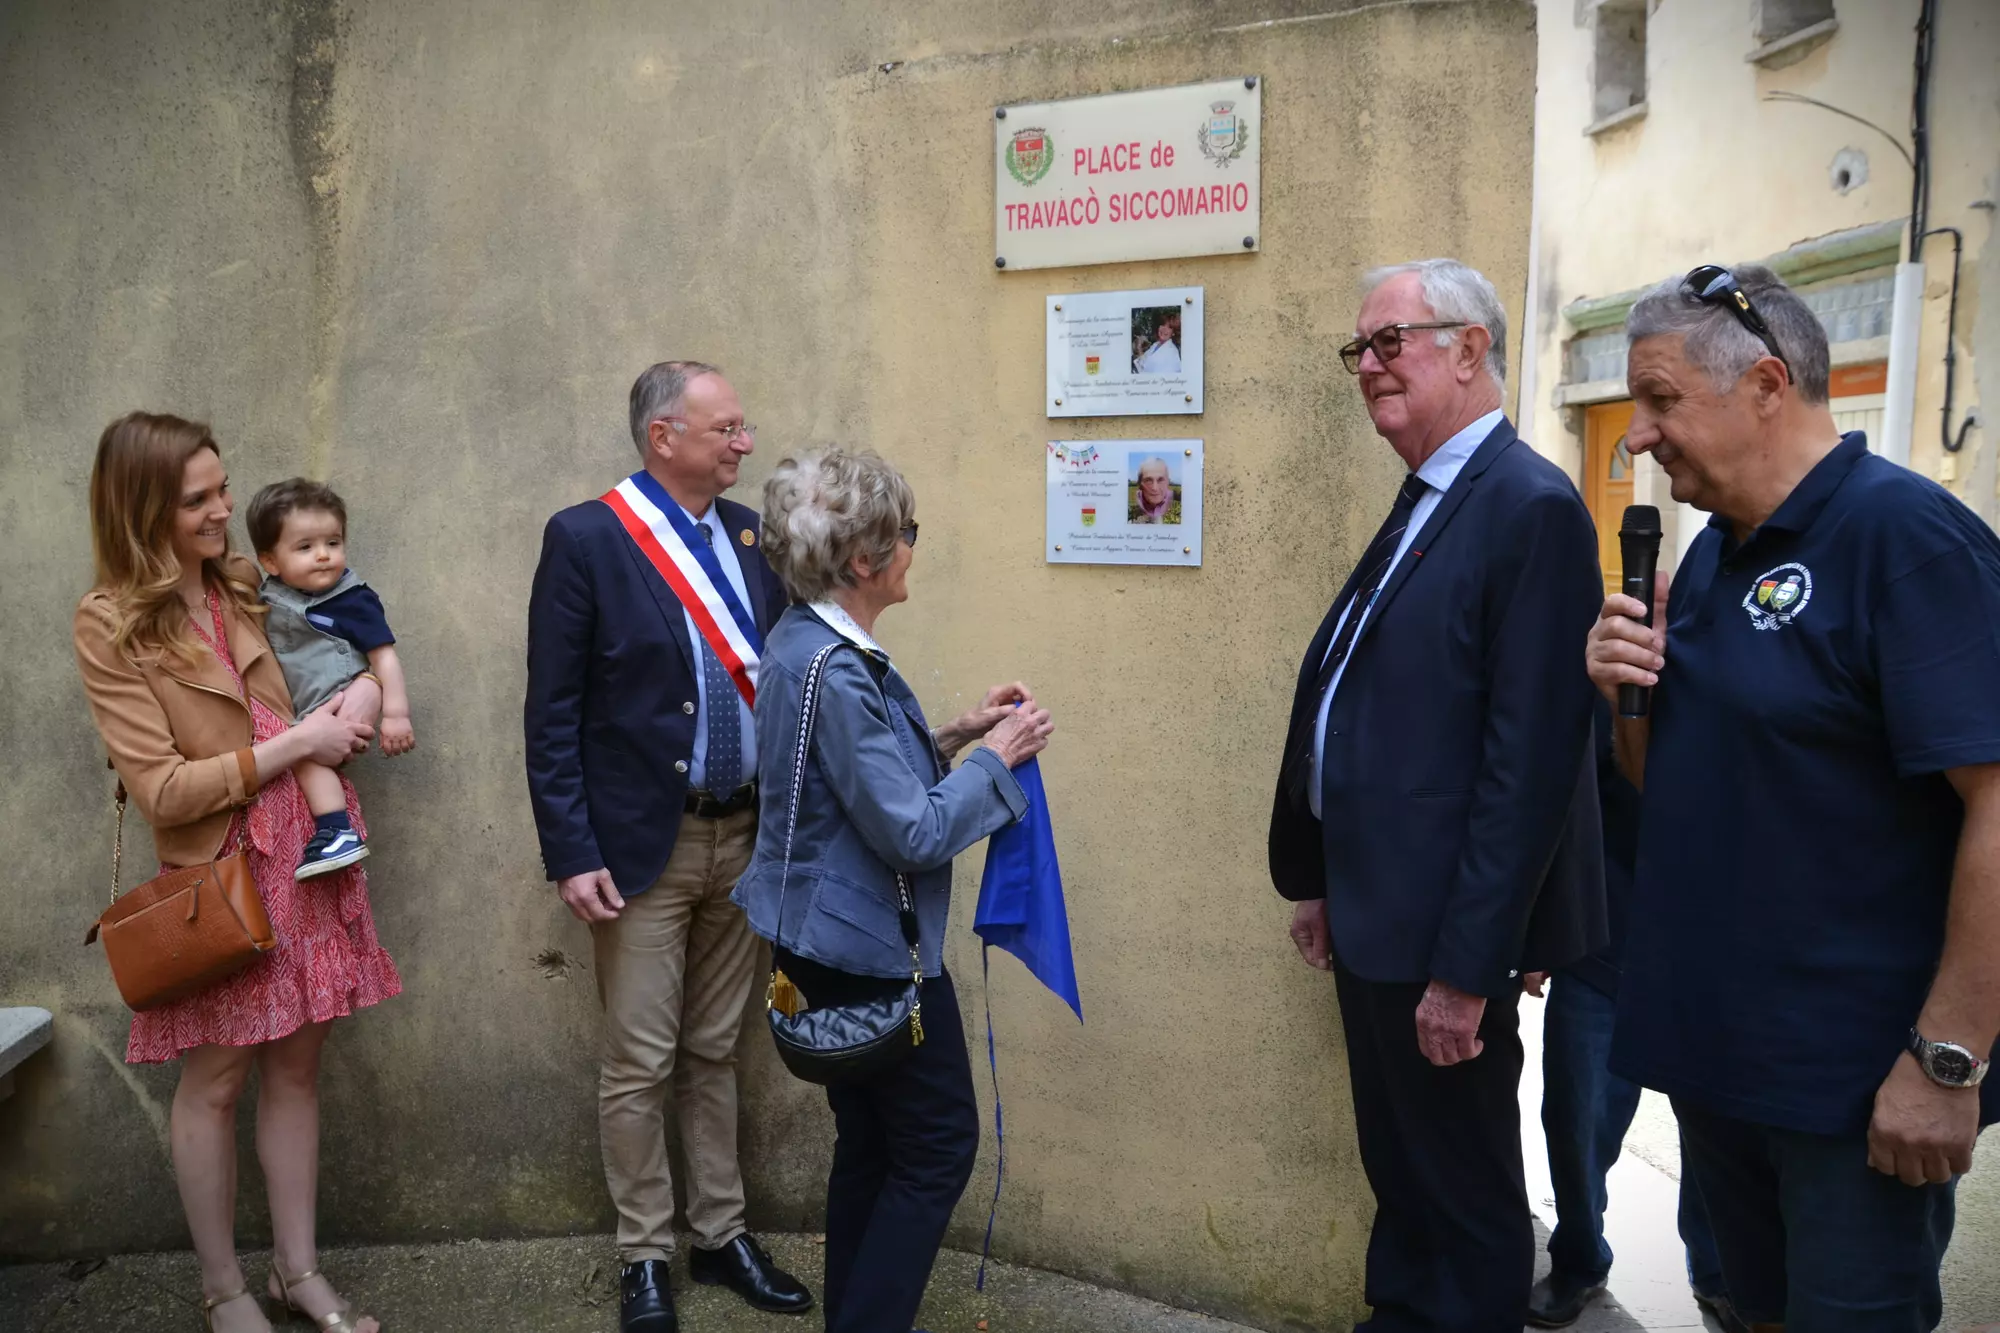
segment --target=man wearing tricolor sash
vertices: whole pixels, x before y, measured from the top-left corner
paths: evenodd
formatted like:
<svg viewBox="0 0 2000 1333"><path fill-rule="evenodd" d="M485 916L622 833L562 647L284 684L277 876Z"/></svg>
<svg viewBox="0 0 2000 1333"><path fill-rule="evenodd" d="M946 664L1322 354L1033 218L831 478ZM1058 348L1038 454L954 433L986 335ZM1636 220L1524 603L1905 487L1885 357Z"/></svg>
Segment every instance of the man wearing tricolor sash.
<svg viewBox="0 0 2000 1333"><path fill-rule="evenodd" d="M648 368L632 387L629 422L644 466L601 497L563 510L549 521L530 603L525 724L527 775L547 874L570 910L591 928L605 1036L599 1095L601 1145L607 1183L619 1216L622 1333L672 1333L677 1327L668 1279L676 1210L664 1135L670 1086L685 1155L694 1280L729 1285L759 1309L800 1313L813 1305L808 1291L774 1264L744 1225L744 1189L736 1153L737 1085L734 1050L759 963L756 940L729 896L754 847L757 815L754 703L762 637L785 607L785 594L762 554L755 511L722 498L755 442L735 393L716 367L671 360Z"/></svg>

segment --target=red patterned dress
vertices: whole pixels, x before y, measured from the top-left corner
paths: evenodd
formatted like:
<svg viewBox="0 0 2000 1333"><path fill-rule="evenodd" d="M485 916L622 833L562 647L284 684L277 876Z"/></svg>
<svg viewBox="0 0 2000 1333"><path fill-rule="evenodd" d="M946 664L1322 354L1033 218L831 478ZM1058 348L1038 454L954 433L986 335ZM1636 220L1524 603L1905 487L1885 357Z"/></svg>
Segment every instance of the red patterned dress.
<svg viewBox="0 0 2000 1333"><path fill-rule="evenodd" d="M293 877L315 824L297 780L289 769L267 781L225 838L224 851L234 851L247 823L249 865L276 936L276 948L239 973L206 990L134 1015L126 1058L129 1063L161 1062L199 1045L250 1046L282 1038L308 1024L329 1021L401 993L400 974L377 938L368 900L366 876L359 864L300 883ZM247 691L230 654L218 595L208 593L214 633L195 630L228 670L252 711L254 743L263 743L284 732L289 725ZM354 788L342 777L348 811L358 833L366 834Z"/></svg>

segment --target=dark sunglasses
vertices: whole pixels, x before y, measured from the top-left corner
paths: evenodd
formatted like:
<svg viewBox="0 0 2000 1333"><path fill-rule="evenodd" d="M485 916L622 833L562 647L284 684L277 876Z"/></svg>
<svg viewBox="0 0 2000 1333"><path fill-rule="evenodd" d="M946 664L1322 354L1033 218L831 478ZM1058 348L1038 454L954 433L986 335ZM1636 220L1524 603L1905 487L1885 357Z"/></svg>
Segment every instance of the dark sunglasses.
<svg viewBox="0 0 2000 1333"><path fill-rule="evenodd" d="M916 547L919 529L919 524L912 522L901 529L899 535L902 542L912 548Z"/></svg>
<svg viewBox="0 0 2000 1333"><path fill-rule="evenodd" d="M1786 370L1788 379L1793 377L1789 362L1779 347L1771 329L1729 269L1718 265L1702 265L1689 272L1683 280L1682 290L1704 304L1722 306L1728 309L1746 329L1759 339Z"/></svg>
<svg viewBox="0 0 2000 1333"><path fill-rule="evenodd" d="M1392 324L1379 329L1365 338L1358 338L1338 350L1343 365L1350 374L1358 375L1364 354L1372 348L1381 363L1385 364L1399 357L1403 343L1403 334L1407 331L1461 328L1468 326L1463 321L1435 321Z"/></svg>

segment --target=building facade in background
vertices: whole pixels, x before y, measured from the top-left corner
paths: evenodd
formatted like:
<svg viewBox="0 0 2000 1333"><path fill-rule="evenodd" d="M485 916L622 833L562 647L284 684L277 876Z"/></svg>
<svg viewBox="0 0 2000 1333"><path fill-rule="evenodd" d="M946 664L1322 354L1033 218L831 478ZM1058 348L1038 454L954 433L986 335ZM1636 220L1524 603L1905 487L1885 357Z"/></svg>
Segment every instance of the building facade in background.
<svg viewBox="0 0 2000 1333"><path fill-rule="evenodd" d="M1538 0L1536 150L1519 412L1524 436L1572 473L1595 519L1607 592L1616 590L1622 568L1616 533L1626 504L1656 504L1663 514L1662 568L1672 568L1709 516L1672 500L1657 462L1627 452L1626 311L1648 287L1704 263L1764 262L1798 290L1823 321L1831 344L1833 412L1842 428L1866 430L1871 447L1944 483L1991 525L2000 509L2000 435L1990 423L2000 408L2000 246L1991 241L2000 183L2000 3L1970 0ZM1958 1219L1944 1274L1948 1328L2000 1312L2000 1135L1988 1134L1958 1194ZM1930 22L1926 144L1913 143L1920 21ZM1929 169L1927 211L1915 196L1918 163Z"/></svg>
<svg viewBox="0 0 2000 1333"><path fill-rule="evenodd" d="M1626 453L1625 312L1646 287L1702 263L1765 262L1798 290L1824 321L1832 348L1834 413L1844 428L1866 430L1872 448L1944 482L1990 523L1996 519L1996 438L1980 405L2000 406L2000 308L1981 308L1980 290L2000 293L2000 251L1989 243L2000 180L2000 5L1972 0L1540 0L1534 220L1521 391L1524 434L1571 471L1597 519L1608 587L1616 582L1619 514L1628 502L1659 505L1668 534L1663 563L1684 551L1707 518L1672 502L1658 464ZM1912 142L1920 25L1928 11L1927 134ZM1927 209L1917 198L1918 167L1928 169ZM1912 255L1912 230L1926 231Z"/></svg>

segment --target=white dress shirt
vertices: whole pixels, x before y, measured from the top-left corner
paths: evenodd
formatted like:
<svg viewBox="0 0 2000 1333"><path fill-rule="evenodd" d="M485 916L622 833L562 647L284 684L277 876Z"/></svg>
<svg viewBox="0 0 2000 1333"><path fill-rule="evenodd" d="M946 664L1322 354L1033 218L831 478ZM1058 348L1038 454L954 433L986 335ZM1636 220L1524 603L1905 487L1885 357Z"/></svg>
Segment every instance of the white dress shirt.
<svg viewBox="0 0 2000 1333"><path fill-rule="evenodd" d="M1403 557L1473 454L1503 418L1503 411L1496 410L1482 416L1449 438L1415 472L1429 487L1417 501L1389 564L1377 588L1385 587ZM1339 686L1348 662L1342 662L1319 703L1313 741L1309 807L1316 818L1321 816L1322 759L1331 700ZM1341 627L1355 610L1351 603L1336 623L1327 651L1339 640ZM1372 601L1358 610L1363 619L1356 627L1356 642L1365 626L1365 619L1372 607ZM1368 590L1356 590L1357 599Z"/></svg>

